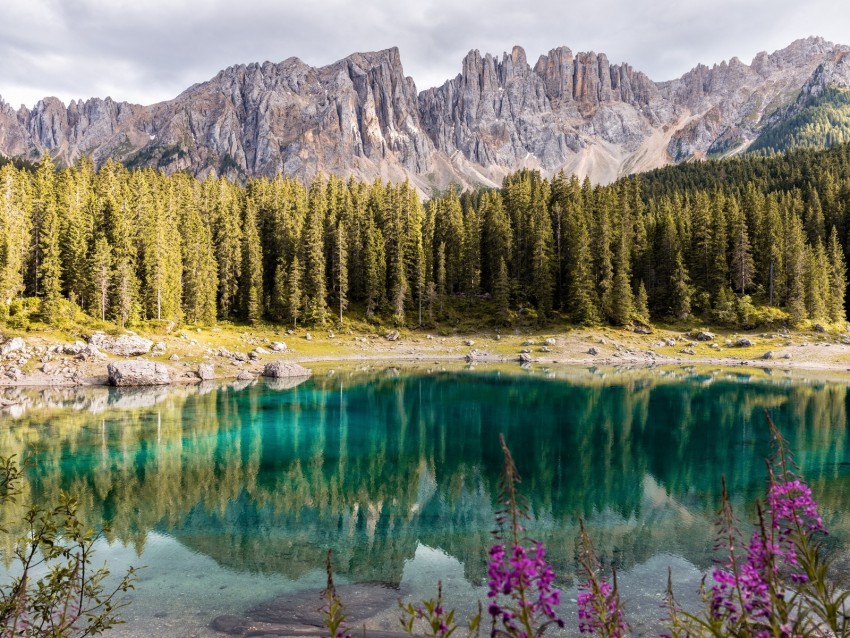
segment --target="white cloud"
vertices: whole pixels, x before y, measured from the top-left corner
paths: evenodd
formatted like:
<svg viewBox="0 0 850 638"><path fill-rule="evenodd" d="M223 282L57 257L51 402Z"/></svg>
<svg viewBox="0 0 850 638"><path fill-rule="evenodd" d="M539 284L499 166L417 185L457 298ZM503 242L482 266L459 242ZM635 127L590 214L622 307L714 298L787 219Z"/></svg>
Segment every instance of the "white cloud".
<svg viewBox="0 0 850 638"><path fill-rule="evenodd" d="M806 3L788 0L545 0L419 0L410 4L395 0L315 0L308 2L282 0L5 0L0 28L0 93L10 104L33 103L43 96L54 95L64 99L110 95L115 99L146 103L169 99L193 83L206 80L222 68L238 63L278 61L294 55L313 65L328 64L352 52L399 46L406 72L413 76L421 90L458 74L462 58L470 48L499 55L518 43L525 48L532 65L539 55L558 45L606 53L612 62L626 61L658 81L677 77L699 62L710 64L736 56L747 62L760 50L776 50L803 36L821 35L830 40L850 43L850 7L840 0L811 0Z"/></svg>

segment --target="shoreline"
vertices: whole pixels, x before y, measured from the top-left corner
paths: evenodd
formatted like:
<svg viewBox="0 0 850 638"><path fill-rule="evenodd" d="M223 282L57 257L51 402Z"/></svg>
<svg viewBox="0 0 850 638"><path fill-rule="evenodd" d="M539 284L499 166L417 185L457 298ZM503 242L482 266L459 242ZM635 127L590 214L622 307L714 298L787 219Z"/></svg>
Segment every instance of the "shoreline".
<svg viewBox="0 0 850 638"><path fill-rule="evenodd" d="M153 385L188 386L207 380L221 381L261 377L264 365L278 360L306 365L369 362L395 363L464 362L472 366L493 364L525 366L662 368L680 366L715 367L730 369L751 368L803 372L843 378L850 372L850 337L845 333L810 332L745 334L727 333L710 334L711 340L695 341L694 332L657 328L648 334L618 328L573 329L551 332L502 335L490 333L438 336L421 331L362 333L315 335L303 330L282 335L279 330L263 329L216 328L184 330L175 335L148 335L152 349L137 356L116 356L95 350L95 356L64 356L84 344L64 344L48 333L33 333L5 339L5 345L14 340L24 345L0 359L0 388L108 386L107 364L116 361L148 361L167 368L171 381ZM281 352L268 349L271 343L285 346ZM748 345L738 347L733 339L744 340ZM207 366L203 380L198 366ZM287 345L274 339L287 339Z"/></svg>

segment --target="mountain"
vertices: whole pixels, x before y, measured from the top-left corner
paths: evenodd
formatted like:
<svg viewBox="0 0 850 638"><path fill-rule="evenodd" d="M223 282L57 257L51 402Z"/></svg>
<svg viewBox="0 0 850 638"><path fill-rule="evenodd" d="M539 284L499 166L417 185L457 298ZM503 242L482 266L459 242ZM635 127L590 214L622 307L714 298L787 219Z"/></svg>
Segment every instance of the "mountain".
<svg viewBox="0 0 850 638"><path fill-rule="evenodd" d="M802 114L816 100L843 100L842 88L850 85L850 48L812 36L771 54L759 53L748 66L736 58L710 67L700 65L674 81L656 82L627 64L611 64L603 53L576 53L565 47L550 50L531 66L521 46L499 57L472 51L463 60L460 74L440 86L418 92L412 79L405 76L397 47L373 53L359 53L317 69L294 57L282 62L233 66L171 100L148 106L97 98L65 105L56 98L44 98L31 109L15 110L0 99L0 153L10 157L37 159L46 149L64 164L88 154L99 164L111 157L132 166L154 166L169 172L185 170L201 177L218 173L236 179L282 172L307 178L321 172L364 178L409 179L425 193L453 183L498 185L503 176L521 167L534 167L550 175L562 169L606 183L622 175L691 159L732 154L745 150L759 135L787 124L784 140L811 120Z"/></svg>

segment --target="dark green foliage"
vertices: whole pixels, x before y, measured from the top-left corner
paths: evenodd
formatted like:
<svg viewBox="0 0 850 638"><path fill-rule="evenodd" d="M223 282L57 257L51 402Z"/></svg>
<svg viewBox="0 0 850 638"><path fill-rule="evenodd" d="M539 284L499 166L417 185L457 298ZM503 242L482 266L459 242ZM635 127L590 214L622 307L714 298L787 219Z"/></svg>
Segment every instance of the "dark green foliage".
<svg viewBox="0 0 850 638"><path fill-rule="evenodd" d="M11 304L17 296L38 297L42 317L58 321L77 306L95 317L127 325L146 318L209 324L219 320L270 321L321 324L333 315L343 321L350 304L370 320L422 325L424 321L455 321L487 312L489 323L504 324L512 320L547 321L564 318L584 325L697 317L741 326L768 316L771 322L843 321L846 289L845 241L850 229L850 146L841 146L825 151L797 151L770 159L754 156L676 166L598 187L561 173L550 180L528 169L506 177L503 188L459 195L454 189L423 204L412 185L320 178L307 185L285 177L250 179L244 187L216 177L199 182L183 174L168 176L149 169L133 172L110 161L96 173L88 160L56 173L48 155L34 173L5 165L0 174L0 318L11 317Z"/></svg>
<svg viewBox="0 0 850 638"><path fill-rule="evenodd" d="M821 149L850 142L850 89L830 86L823 89L818 95L814 95L789 107L794 112L779 120L776 124L765 127L750 147L750 151L768 154L800 148Z"/></svg>

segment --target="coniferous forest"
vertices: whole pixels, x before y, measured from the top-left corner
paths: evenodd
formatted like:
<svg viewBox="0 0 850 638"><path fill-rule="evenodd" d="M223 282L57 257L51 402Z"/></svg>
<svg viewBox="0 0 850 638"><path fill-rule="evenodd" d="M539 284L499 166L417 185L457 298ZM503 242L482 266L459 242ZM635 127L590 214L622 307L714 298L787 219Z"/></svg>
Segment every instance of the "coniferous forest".
<svg viewBox="0 0 850 638"><path fill-rule="evenodd" d="M89 160L58 171L48 155L34 167L5 163L0 172L0 319L20 328L32 313L56 325L84 311L92 318L126 326L149 320L211 324L217 321L276 322L293 326L337 323L349 313L399 325L429 325L451 317L460 308L482 318L482 323L507 325L521 316L543 322L561 319L580 324L623 324L697 317L708 323L742 326L845 321L846 259L850 226L850 145L823 151L801 150L770 158L751 155L729 160L682 164L599 186L562 174L546 180L538 172L524 170L505 178L502 189L443 193L423 203L413 186L320 176L307 186L291 178L252 179L242 186L222 179L134 170L109 161L98 171Z"/></svg>

